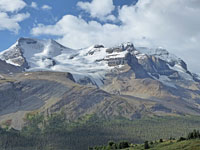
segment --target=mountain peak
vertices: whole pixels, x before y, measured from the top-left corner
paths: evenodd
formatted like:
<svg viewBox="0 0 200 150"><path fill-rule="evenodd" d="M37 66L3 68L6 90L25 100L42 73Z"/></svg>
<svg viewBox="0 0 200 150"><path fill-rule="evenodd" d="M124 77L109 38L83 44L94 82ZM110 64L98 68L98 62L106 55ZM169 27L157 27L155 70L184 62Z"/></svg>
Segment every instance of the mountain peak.
<svg viewBox="0 0 200 150"><path fill-rule="evenodd" d="M122 43L120 46L123 48L121 49L130 50L135 50L134 44L130 42L125 42L127 43Z"/></svg>
<svg viewBox="0 0 200 150"><path fill-rule="evenodd" d="M104 48L104 45L97 44L92 47L94 48Z"/></svg>
<svg viewBox="0 0 200 150"><path fill-rule="evenodd" d="M133 43L130 42L124 43L118 46L107 48L102 45L94 45L86 49L74 50L63 46L54 40L41 40L29 38L24 38L22 37L12 46L8 49L0 53L0 58L10 64L21 67L27 71L38 71L42 70L55 71L68 72L72 73L74 77L78 80L82 78L90 78L92 82L99 85L103 83L102 79L103 80L106 74L116 68L118 69L122 68L127 65L131 67L134 72L140 72L141 77L151 77L157 80L163 79L172 80L169 78L177 79L181 77L182 79L191 80L194 78L191 73L187 70L187 66L185 62L179 58L172 54L167 51L166 49L160 48L153 49L141 47L135 47Z"/></svg>
<svg viewBox="0 0 200 150"><path fill-rule="evenodd" d="M22 37L18 39L16 43L19 45L26 43L27 44L37 44L38 39L37 41L37 39L29 38Z"/></svg>

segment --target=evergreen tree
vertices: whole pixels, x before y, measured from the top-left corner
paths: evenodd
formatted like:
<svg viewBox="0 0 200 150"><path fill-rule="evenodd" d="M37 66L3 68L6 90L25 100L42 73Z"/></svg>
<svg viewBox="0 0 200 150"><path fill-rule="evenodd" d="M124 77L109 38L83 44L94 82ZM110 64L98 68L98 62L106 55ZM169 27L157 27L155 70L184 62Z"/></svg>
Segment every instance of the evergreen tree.
<svg viewBox="0 0 200 150"><path fill-rule="evenodd" d="M147 140L146 142L145 140L144 145L144 149L149 149L150 148Z"/></svg>
<svg viewBox="0 0 200 150"><path fill-rule="evenodd" d="M119 143L119 149L129 148L127 147L129 147L129 143L125 141L123 141Z"/></svg>
<svg viewBox="0 0 200 150"><path fill-rule="evenodd" d="M190 132L188 135L188 139L194 139L194 135L193 132Z"/></svg>

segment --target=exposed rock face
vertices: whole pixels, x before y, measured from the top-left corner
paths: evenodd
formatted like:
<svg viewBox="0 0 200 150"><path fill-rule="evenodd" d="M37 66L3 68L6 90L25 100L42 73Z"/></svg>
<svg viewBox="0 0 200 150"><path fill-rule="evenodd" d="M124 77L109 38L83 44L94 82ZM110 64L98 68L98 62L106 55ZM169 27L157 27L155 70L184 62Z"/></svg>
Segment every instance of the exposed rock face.
<svg viewBox="0 0 200 150"><path fill-rule="evenodd" d="M130 54L129 52L126 57L128 61L128 63L127 63L131 68L135 74L135 78L146 78L150 77L141 65L141 64L138 63L138 58L137 60L135 56Z"/></svg>
<svg viewBox="0 0 200 150"><path fill-rule="evenodd" d="M178 79L179 77L178 72L174 70L170 69L166 62L161 59L154 56L147 56L143 59L139 59L139 64L141 64L143 68L144 68L146 72L148 72L153 76L159 79L159 75L165 75L170 77L171 78Z"/></svg>
<svg viewBox="0 0 200 150"><path fill-rule="evenodd" d="M13 62L14 63L18 65L18 66L27 67L27 63L24 57L23 58L23 54L21 50L17 47L15 48L11 51L10 52L6 52L3 54L4 60L9 60L10 58Z"/></svg>
<svg viewBox="0 0 200 150"><path fill-rule="evenodd" d="M187 69L187 66L185 62L175 56L168 54L170 53L163 49L156 49L151 55L151 52L141 53L139 48L131 48L126 53L125 57L113 58L106 59L106 60L110 66L116 66L113 70L107 73L104 83L105 83L101 88L105 90L115 94L122 95L129 95L133 96L146 98L173 99L179 99L179 98L187 100L190 99L199 99L198 92L196 91L191 91L191 87L194 87L197 83L199 86L198 76L194 77L196 75L192 75ZM111 54L114 53L114 48L106 50ZM122 67L116 67L120 65ZM122 51L124 49L119 49Z"/></svg>
<svg viewBox="0 0 200 150"><path fill-rule="evenodd" d="M80 79L76 82L82 85L95 85L95 83L93 83L91 79L89 77L85 77Z"/></svg>
<svg viewBox="0 0 200 150"><path fill-rule="evenodd" d="M193 78L196 82L200 82L200 76L196 74L193 74Z"/></svg>
<svg viewBox="0 0 200 150"><path fill-rule="evenodd" d="M94 48L104 48L104 46L102 45L95 45Z"/></svg>
<svg viewBox="0 0 200 150"><path fill-rule="evenodd" d="M17 43L13 46L11 48L9 51L5 51L5 52L1 54L0 59L4 60L7 61L5 60L10 60L11 64L14 64L21 67L22 68L27 68L28 66L27 62L26 61L26 60L23 55L23 51L20 47L20 43L23 42L24 39L22 38L20 38ZM35 41L31 39L30 38L27 42L31 43L35 42L37 41Z"/></svg>
<svg viewBox="0 0 200 150"><path fill-rule="evenodd" d="M7 63L4 61L0 60L0 73L3 74L9 74L22 72L24 70L20 67L17 67Z"/></svg>
<svg viewBox="0 0 200 150"><path fill-rule="evenodd" d="M123 44L117 47L110 48L106 49L107 54L108 53L119 52L127 51L126 50L130 52L135 50L135 48L133 44L131 43L125 43L127 44Z"/></svg>

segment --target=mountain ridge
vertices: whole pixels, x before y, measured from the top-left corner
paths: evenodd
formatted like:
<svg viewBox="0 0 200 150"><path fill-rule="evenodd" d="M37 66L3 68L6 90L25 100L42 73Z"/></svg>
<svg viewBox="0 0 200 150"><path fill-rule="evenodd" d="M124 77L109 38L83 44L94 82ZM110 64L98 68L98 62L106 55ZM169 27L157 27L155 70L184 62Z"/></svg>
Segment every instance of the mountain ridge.
<svg viewBox="0 0 200 150"><path fill-rule="evenodd" d="M13 70L6 72L1 69L0 73L3 78L0 78L0 102L1 106L0 113L0 122L2 123L10 119L13 127L20 129L24 124L23 118L29 113L37 112L47 116L56 113L63 112L67 120L75 120L87 114L95 114L104 118L123 117L131 120L141 118L144 116L169 116L200 115L200 85L199 76L190 72L187 68L187 64L182 60L162 48L153 49L136 47L131 43L125 43L115 47L106 48L102 45L94 45L85 49L74 50L63 46L52 40L40 40L28 38L21 38L12 46L8 49L0 53L0 58L4 65L4 69L12 66ZM16 67L20 70L15 71Z"/></svg>
<svg viewBox="0 0 200 150"><path fill-rule="evenodd" d="M193 75L188 71L186 63L182 60L174 55L171 54L166 50L162 48L152 49L142 47L135 48L133 44L129 42L116 47L106 48L102 45L94 45L90 47L85 49L75 50L65 47L53 40L40 40L28 38L20 38L15 44L6 50L0 53L0 58L8 63L13 65L18 66L27 71L43 71L41 70L52 71L71 72L77 81L81 79L86 77L90 79L92 84L102 86L105 75L115 68L120 68L124 66L128 61L133 61L134 58L135 64L130 63L130 65L135 65L142 66L146 73L142 73L147 77L153 78L158 80L159 76L161 77L160 82L165 83L164 79L165 80L171 80L161 75L173 76L169 78L175 78L179 76L185 79L190 80L198 80L198 75Z"/></svg>

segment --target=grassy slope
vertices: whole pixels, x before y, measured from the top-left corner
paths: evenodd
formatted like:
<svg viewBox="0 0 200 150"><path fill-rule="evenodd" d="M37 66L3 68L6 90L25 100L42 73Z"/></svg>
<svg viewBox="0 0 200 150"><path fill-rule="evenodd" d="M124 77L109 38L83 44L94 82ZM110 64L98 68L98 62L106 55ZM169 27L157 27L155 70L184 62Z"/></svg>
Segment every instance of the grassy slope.
<svg viewBox="0 0 200 150"><path fill-rule="evenodd" d="M152 147L148 150L199 150L200 148L200 140L198 139L194 139L196 140L188 140L179 142L175 141L165 141L162 143L154 144L149 146ZM126 150L144 150L144 145L142 144L140 145L134 146L133 148L123 149Z"/></svg>

